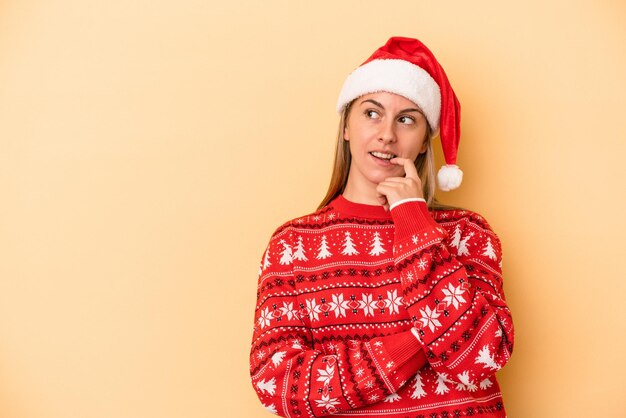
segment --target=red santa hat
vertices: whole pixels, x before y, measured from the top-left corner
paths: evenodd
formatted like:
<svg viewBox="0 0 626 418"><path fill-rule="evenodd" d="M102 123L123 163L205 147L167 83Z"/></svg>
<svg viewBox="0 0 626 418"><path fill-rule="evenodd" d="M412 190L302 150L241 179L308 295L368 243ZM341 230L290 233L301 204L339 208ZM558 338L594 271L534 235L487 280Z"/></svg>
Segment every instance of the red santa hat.
<svg viewBox="0 0 626 418"><path fill-rule="evenodd" d="M344 82L337 104L337 110L340 114L346 105L355 99L365 94L382 91L398 94L414 102L423 112L433 132L439 132L446 164L439 170L437 177L439 188L445 191L456 189L461 184L463 173L456 164L457 151L460 139L460 104L443 69L429 49L417 39L398 37L392 37L360 66L351 73Z"/></svg>

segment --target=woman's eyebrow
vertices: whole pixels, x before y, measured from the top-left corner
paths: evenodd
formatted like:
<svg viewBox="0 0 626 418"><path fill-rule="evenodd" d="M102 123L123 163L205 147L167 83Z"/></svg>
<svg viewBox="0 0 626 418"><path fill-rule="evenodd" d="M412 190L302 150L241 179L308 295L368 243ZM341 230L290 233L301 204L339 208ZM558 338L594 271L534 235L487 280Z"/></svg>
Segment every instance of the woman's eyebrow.
<svg viewBox="0 0 626 418"><path fill-rule="evenodd" d="M362 100L361 104L368 102L369 102L381 108L381 109L385 109L383 105L380 103L372 99L367 99L363 101ZM419 109L415 108L408 108L403 110L402 110L398 113L411 112L416 112L421 113L421 111Z"/></svg>
<svg viewBox="0 0 626 418"><path fill-rule="evenodd" d="M368 102L369 102L381 108L382 109L384 109L384 106L380 103L372 99L367 99L363 101L362 100L361 104Z"/></svg>

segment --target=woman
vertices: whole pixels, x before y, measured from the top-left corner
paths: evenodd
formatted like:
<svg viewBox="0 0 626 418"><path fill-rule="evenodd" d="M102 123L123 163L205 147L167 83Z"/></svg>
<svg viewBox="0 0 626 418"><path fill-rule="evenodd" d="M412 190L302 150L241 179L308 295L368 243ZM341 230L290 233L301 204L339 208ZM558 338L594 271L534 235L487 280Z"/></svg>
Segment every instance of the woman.
<svg viewBox="0 0 626 418"><path fill-rule="evenodd" d="M447 164L438 174L440 189L449 190L458 187L463 175L455 164L459 138L460 106L443 70L430 51L416 39L393 37L345 80L337 106L341 116L334 170L329 190L317 212L289 221L275 231L263 256L260 269L254 331L250 360L252 383L263 405L270 411L288 417L337 415L367 417L459 417L463 416L506 417L495 372L505 365L513 350L513 326L502 288L500 241L485 219L473 212L439 205L434 198L434 175L431 139L439 132Z"/></svg>

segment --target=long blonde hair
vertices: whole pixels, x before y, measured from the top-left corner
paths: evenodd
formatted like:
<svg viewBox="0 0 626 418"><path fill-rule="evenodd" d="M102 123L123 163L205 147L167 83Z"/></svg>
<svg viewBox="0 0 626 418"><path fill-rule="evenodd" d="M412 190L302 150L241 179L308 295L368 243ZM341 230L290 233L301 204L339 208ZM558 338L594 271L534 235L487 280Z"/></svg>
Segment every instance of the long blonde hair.
<svg viewBox="0 0 626 418"><path fill-rule="evenodd" d="M347 119L355 99L353 101L346 105L341 115L337 135L337 139L333 169L327 193L318 207L319 209L325 206L343 192L347 183L351 162L351 155L348 141L344 140L344 131L346 127ZM456 207L446 205L437 201L435 197L435 168L434 153L430 142L438 136L433 134L432 130L428 124L425 139L427 146L426 152L419 154L414 162L420 179L422 183L424 197L429 208L437 210L444 209L461 209Z"/></svg>

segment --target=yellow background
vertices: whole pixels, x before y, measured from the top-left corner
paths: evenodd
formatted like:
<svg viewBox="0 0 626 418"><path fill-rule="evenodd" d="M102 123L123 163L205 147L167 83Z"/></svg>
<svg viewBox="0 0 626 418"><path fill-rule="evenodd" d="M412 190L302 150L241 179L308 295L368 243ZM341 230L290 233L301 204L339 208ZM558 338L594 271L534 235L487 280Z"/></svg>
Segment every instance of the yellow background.
<svg viewBox="0 0 626 418"><path fill-rule="evenodd" d="M337 118L333 107L344 77L392 35L419 37L433 50L446 69L463 106L463 133L458 162L466 174L460 190L439 194L442 201L474 209L485 216L503 241L505 288L517 326L514 358L499 375L509 417L626 417L625 245L624 152L626 148L626 4L622 1L320 1L181 1L10 0L0 2L0 417L7 418L267 417L249 384L247 356L252 330L258 264L269 236L280 223L313 210L327 190Z"/></svg>

